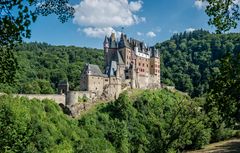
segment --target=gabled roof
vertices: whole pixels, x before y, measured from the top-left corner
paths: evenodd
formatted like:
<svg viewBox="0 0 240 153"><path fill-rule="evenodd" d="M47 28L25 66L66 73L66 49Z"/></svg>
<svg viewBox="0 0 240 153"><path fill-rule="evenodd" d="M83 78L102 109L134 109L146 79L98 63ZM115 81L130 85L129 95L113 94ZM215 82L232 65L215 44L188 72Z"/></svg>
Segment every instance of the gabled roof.
<svg viewBox="0 0 240 153"><path fill-rule="evenodd" d="M103 74L100 69L98 65L88 64L86 64L86 73L91 76L96 76L105 77L107 76Z"/></svg>
<svg viewBox="0 0 240 153"><path fill-rule="evenodd" d="M111 64L107 73L107 74L109 77L114 76L116 76L117 66L117 62L115 61L111 61Z"/></svg>
<svg viewBox="0 0 240 153"><path fill-rule="evenodd" d="M118 62L116 63L120 65L124 65L124 64L121 54L120 55L119 51L118 51L114 52L114 53L112 57L111 61L115 61Z"/></svg>

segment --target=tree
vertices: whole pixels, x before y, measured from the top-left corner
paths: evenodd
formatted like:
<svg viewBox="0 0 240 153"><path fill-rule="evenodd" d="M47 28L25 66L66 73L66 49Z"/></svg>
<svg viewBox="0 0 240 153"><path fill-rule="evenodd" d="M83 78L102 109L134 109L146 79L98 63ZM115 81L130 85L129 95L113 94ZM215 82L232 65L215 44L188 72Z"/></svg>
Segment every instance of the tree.
<svg viewBox="0 0 240 153"><path fill-rule="evenodd" d="M3 0L1 1L0 2L0 45L11 45L15 43L16 42L21 42L23 37L24 38L30 38L31 34L29 27L32 23L36 21L38 15L41 15L46 16L50 14L56 14L61 22L66 22L68 18L72 17L74 12L74 9L69 5L68 4L68 0L56 0L58 1L52 0Z"/></svg>
<svg viewBox="0 0 240 153"><path fill-rule="evenodd" d="M209 22L208 20L209 25L213 25L217 28L216 32L219 33L228 31L232 28L236 28L237 27L237 23L240 19L239 5L239 1L235 0L196 0L198 1L202 1L207 3L206 10L205 9L206 14L210 17Z"/></svg>
<svg viewBox="0 0 240 153"><path fill-rule="evenodd" d="M240 58L240 54L236 55L232 55L228 54L223 60L222 58L220 69L219 67L220 73L221 74L217 74L212 77L212 79L210 83L210 90L209 94L208 101L205 105L205 109L208 113L209 114L217 113L219 116L218 122L221 123L225 122L224 123L228 126L234 125L236 121L240 120L239 116L240 106L240 99L239 95L240 91L240 69L239 64Z"/></svg>
<svg viewBox="0 0 240 153"><path fill-rule="evenodd" d="M21 43L23 38L30 38L31 34L29 27L32 23L36 21L38 15L46 16L50 14L56 14L61 22L66 22L69 18L73 16L74 10L69 4L68 6L68 0L56 0L58 1L52 0L1 0L0 3L0 53L1 57L0 62L0 83L12 82L17 68L17 63L13 55L12 51L12 47L17 43Z"/></svg>

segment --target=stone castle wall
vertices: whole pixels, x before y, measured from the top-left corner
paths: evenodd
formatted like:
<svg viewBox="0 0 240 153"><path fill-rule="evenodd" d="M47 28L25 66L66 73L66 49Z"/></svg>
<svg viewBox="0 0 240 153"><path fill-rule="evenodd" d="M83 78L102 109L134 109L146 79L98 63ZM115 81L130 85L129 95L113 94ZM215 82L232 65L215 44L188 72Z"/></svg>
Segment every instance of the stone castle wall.
<svg viewBox="0 0 240 153"><path fill-rule="evenodd" d="M56 94L13 94L14 96L25 97L29 98L30 99L35 99L33 98L41 100L45 99L54 100L56 103L61 104L59 103L65 104L65 96L63 93L62 95Z"/></svg>

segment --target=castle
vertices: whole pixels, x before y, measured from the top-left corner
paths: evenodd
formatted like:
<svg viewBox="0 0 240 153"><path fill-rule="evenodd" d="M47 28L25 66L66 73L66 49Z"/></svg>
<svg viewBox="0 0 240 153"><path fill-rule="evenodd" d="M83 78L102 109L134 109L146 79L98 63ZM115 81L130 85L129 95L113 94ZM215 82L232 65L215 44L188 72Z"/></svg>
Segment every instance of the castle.
<svg viewBox="0 0 240 153"><path fill-rule="evenodd" d="M117 98L120 93L124 90L128 88L139 88L143 89L160 88L160 58L159 51L154 47L149 47L143 42L130 38L128 39L126 35L122 33L119 42L116 38L115 34L113 32L110 37L106 36L103 44L104 50L104 61L105 59L104 73L100 70L99 66L91 64L86 64L80 78L80 90L95 93L96 95Z"/></svg>

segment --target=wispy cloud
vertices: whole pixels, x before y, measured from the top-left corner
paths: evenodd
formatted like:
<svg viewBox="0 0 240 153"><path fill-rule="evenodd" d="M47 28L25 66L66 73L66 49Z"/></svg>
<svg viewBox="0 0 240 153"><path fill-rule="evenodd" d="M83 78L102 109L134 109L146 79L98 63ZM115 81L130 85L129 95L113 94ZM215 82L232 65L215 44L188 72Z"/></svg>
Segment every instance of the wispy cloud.
<svg viewBox="0 0 240 153"><path fill-rule="evenodd" d="M200 0L195 0L194 4L197 9L204 9L208 4L208 2Z"/></svg>
<svg viewBox="0 0 240 153"><path fill-rule="evenodd" d="M196 29L189 27L191 28L188 28L184 31L188 32L192 32L196 30Z"/></svg>
<svg viewBox="0 0 240 153"><path fill-rule="evenodd" d="M140 36L145 35L143 33L139 32L137 32L137 35Z"/></svg>
<svg viewBox="0 0 240 153"><path fill-rule="evenodd" d="M156 34L152 31L150 31L145 35L151 38L156 37Z"/></svg>

